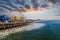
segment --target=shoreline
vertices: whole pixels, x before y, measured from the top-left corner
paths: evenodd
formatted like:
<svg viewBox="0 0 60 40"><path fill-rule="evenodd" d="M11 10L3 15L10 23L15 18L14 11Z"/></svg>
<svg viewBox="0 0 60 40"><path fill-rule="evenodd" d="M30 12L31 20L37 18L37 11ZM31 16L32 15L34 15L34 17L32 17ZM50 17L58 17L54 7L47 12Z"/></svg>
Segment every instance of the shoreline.
<svg viewBox="0 0 60 40"><path fill-rule="evenodd" d="M3 38L8 35L12 33L14 33L24 31L29 31L33 29L37 29L45 25L46 24L40 23L32 23L26 26L19 27L10 29L6 29L4 32L4 30L0 31L0 38Z"/></svg>

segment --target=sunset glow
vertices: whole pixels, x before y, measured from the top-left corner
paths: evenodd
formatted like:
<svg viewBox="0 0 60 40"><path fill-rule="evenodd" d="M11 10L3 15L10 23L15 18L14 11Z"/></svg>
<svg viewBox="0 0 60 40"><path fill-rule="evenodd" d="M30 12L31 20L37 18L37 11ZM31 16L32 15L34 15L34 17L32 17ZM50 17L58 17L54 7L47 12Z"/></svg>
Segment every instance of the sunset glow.
<svg viewBox="0 0 60 40"><path fill-rule="evenodd" d="M20 16L22 14L26 15L27 18L36 19L34 18L43 19L55 19L56 18L57 19L56 15L60 15L60 1L58 0L26 0L28 1L24 0L11 0L7 2L6 0L1 0L0 3L0 14L2 14L10 16ZM59 19L60 17L60 16L58 17ZM30 16L30 14L31 14L31 15ZM33 18L33 16L34 16L34 17Z"/></svg>

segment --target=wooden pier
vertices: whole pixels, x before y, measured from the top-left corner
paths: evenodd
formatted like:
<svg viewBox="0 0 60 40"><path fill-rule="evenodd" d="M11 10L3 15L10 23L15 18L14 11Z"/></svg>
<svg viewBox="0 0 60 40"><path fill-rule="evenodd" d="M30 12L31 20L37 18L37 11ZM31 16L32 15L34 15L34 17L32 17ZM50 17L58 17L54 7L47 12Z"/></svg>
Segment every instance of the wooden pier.
<svg viewBox="0 0 60 40"><path fill-rule="evenodd" d="M7 22L9 23L4 22L0 22L0 28L4 28L5 30L5 28L14 27L22 26L28 24L24 22Z"/></svg>

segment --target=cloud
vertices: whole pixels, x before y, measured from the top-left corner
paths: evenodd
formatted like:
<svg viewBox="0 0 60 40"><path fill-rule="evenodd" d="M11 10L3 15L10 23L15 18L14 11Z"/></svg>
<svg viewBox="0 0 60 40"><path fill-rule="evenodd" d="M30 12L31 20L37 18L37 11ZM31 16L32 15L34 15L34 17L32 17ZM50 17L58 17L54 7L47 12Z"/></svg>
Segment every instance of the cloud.
<svg viewBox="0 0 60 40"><path fill-rule="evenodd" d="M40 7L45 8L50 7L47 5L45 4Z"/></svg>
<svg viewBox="0 0 60 40"><path fill-rule="evenodd" d="M56 0L46 0L49 2L54 4L55 2L56 4Z"/></svg>
<svg viewBox="0 0 60 40"><path fill-rule="evenodd" d="M50 11L50 9L53 9L52 7L54 7L55 9L54 4L59 4L58 6L60 5L59 3L60 3L60 0L46 0L46 1L45 0L0 0L0 11L4 10L3 11L13 11L13 10L16 10L21 12L27 12L27 10L31 10L31 8L33 9L32 11L34 11L35 10L36 11L36 10L43 10L39 12L45 11L46 12L46 11ZM53 3L50 5L49 3ZM57 6L55 5L55 6ZM33 6L31 7L31 6ZM51 7L51 6L53 6ZM57 8L57 7L56 7ZM46 10L46 11L45 10Z"/></svg>

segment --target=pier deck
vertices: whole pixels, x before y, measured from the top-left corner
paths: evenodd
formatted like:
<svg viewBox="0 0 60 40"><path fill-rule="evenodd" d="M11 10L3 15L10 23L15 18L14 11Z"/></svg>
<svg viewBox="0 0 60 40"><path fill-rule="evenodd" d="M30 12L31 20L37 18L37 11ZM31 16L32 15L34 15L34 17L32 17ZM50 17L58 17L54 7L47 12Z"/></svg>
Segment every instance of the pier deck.
<svg viewBox="0 0 60 40"><path fill-rule="evenodd" d="M0 22L0 28L4 28L4 30L7 26L8 28L11 27L22 26L28 24L24 22L7 22L9 23L4 22Z"/></svg>

